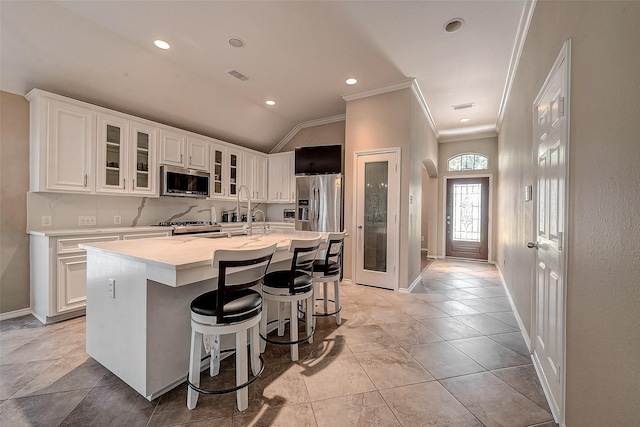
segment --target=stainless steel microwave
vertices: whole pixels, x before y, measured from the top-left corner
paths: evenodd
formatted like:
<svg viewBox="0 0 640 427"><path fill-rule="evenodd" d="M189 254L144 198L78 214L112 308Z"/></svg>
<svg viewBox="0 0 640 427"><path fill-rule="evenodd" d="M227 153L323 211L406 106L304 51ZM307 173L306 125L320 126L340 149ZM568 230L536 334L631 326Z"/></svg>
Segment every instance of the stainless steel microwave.
<svg viewBox="0 0 640 427"><path fill-rule="evenodd" d="M205 198L209 196L209 188L210 174L207 172L170 166L161 166L160 171L160 196L167 196L188 197L197 198Z"/></svg>

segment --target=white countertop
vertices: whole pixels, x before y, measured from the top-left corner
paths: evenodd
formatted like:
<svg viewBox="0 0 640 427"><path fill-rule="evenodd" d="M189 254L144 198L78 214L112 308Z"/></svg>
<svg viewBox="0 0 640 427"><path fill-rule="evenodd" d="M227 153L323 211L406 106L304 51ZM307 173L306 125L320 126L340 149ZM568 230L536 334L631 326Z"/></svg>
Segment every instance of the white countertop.
<svg viewBox="0 0 640 427"><path fill-rule="evenodd" d="M213 253L216 249L248 249L277 244L277 250L286 250L291 240L295 238L302 239L312 239L327 233L296 231L275 231L265 235L256 232L253 236L242 236L214 238L198 237L194 235L183 235L143 239L81 244L79 247L90 252L105 253L171 270L181 270L204 266L211 266Z"/></svg>
<svg viewBox="0 0 640 427"><path fill-rule="evenodd" d="M139 226L135 227L119 227L97 228L60 229L27 230L27 234L38 236L50 237L80 235L95 234L114 234L127 233L161 231L170 231L173 227L153 226Z"/></svg>

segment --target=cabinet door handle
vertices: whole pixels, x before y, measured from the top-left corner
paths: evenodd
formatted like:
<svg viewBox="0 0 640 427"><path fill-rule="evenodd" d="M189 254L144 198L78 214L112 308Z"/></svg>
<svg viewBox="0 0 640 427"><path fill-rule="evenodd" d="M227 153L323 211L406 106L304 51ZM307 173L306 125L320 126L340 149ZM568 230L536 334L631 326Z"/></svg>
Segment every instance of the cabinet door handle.
<svg viewBox="0 0 640 427"><path fill-rule="evenodd" d="M189 159L189 166L191 166L192 162L192 157L190 154Z"/></svg>
<svg viewBox="0 0 640 427"><path fill-rule="evenodd" d="M180 154L180 163L184 162L183 161L183 154Z"/></svg>
<svg viewBox="0 0 640 427"><path fill-rule="evenodd" d="M127 190L126 189L126 178L123 178L123 191Z"/></svg>
<svg viewBox="0 0 640 427"><path fill-rule="evenodd" d="M136 189L135 188L135 179L133 179L132 182L132 190Z"/></svg>
<svg viewBox="0 0 640 427"><path fill-rule="evenodd" d="M85 188L87 187L88 177L86 173L84 176L84 186Z"/></svg>

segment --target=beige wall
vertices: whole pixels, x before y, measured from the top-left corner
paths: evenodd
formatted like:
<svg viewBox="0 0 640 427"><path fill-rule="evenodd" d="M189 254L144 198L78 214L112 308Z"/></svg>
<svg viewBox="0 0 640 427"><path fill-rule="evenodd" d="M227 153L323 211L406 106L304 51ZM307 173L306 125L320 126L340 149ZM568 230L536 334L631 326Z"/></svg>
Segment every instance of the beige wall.
<svg viewBox="0 0 640 427"><path fill-rule="evenodd" d="M494 215L497 210L497 196L496 196L498 169L498 146L496 137L463 141L441 143L439 147L438 158L440 166L438 177L437 192L438 196L437 209L437 219L436 223L437 231L437 235L433 249L437 248L437 255L444 258L446 250L444 242L445 237L444 216L444 208L446 201L445 178L455 176L491 175L491 208L490 215ZM484 155L488 157L488 170L482 171L448 171L448 161L450 158L463 153L475 153ZM489 227L490 238L489 245L489 261L495 260L495 247L497 239L496 223L495 218L491 217Z"/></svg>
<svg viewBox="0 0 640 427"><path fill-rule="evenodd" d="M29 102L22 96L0 91L0 313L5 313L30 307L29 286L29 243L26 231L26 195L29 185Z"/></svg>
<svg viewBox="0 0 640 427"><path fill-rule="evenodd" d="M401 151L400 196L400 232L398 243L400 252L399 281L399 288L407 288L420 272L420 244L422 177L422 160L428 155L437 160L437 146L436 139L409 88L347 102L345 153L345 227L352 237L347 240L345 246L345 277L352 278L351 254L353 249L352 243L355 230L352 223L352 213L356 207L353 200L354 188L354 166L355 152L367 150L400 147Z"/></svg>
<svg viewBox="0 0 640 427"><path fill-rule="evenodd" d="M638 77L640 68L640 2L538 2L515 80L499 139L499 227L498 262L528 333L531 333L534 255L524 244L532 238L533 204L524 202L522 188L533 183L533 161L531 140L532 104L565 40L572 38L570 111L568 263L566 334L566 425L571 426L636 426L640 417L640 249L640 141L638 127L640 88Z"/></svg>
<svg viewBox="0 0 640 427"><path fill-rule="evenodd" d="M293 151L296 147L326 145L334 145L339 144L344 145L345 137L345 121L340 121L322 125L304 128L297 132L293 138L283 147L277 152Z"/></svg>

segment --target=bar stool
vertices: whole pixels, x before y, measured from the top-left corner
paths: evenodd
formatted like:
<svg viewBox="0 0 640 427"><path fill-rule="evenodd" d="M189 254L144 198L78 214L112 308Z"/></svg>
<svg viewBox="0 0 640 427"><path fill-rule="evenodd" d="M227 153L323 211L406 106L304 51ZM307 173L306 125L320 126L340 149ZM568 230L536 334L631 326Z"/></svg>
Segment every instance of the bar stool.
<svg viewBox="0 0 640 427"><path fill-rule="evenodd" d="M313 239L294 239L290 241L289 250L293 255L290 269L270 272L266 275L262 289L265 302L263 315L260 325L260 335L263 340L261 344L261 352L265 351L267 343L291 346L291 361L298 361L298 344L305 341L311 342L314 333L313 324L314 292L313 286L312 267L316 253L321 241L320 237ZM268 301L278 302L278 336L284 335L284 325L285 319L282 313L282 305L289 304L290 322L290 341L273 340L267 337L268 314L267 314ZM298 328L299 306L306 302L305 312L306 336L298 339Z"/></svg>
<svg viewBox="0 0 640 427"><path fill-rule="evenodd" d="M190 361L188 380L187 408L191 410L195 408L199 394L221 394L237 391L237 408L243 412L248 406L248 386L260 376L264 369L264 362L259 353L259 323L261 319L262 297L260 293L249 288L261 285L277 244L262 248L249 250L215 250L213 256L213 269L218 268L218 289L203 294L195 298L191 304L191 338ZM220 335L234 333L236 340L236 387L218 390L207 390L199 387L200 381L201 362L210 357L210 373L212 377L219 373L220 353L234 350L220 350ZM201 349L204 336L213 335L211 353L201 359ZM247 333L250 332L250 345L252 379L248 380Z"/></svg>
<svg viewBox="0 0 640 427"><path fill-rule="evenodd" d="M345 233L344 232L329 233L327 239L327 247L324 258L315 260L313 264L313 272L314 284L323 283L323 293L322 298L316 299L316 301L323 301L323 306L324 312L321 313L315 312L313 316L331 316L335 315L337 325L341 325L341 318L340 314L341 308L339 297L339 284L341 277L342 256ZM328 282L334 282L334 300L328 299ZM328 302L334 302L334 312L328 312Z"/></svg>

